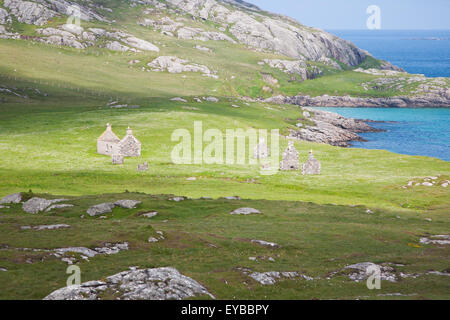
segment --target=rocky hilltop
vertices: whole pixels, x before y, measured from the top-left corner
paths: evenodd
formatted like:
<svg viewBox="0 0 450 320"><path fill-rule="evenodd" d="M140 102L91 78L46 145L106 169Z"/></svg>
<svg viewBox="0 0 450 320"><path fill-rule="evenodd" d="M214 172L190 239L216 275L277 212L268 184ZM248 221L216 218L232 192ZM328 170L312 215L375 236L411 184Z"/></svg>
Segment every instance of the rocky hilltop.
<svg viewBox="0 0 450 320"><path fill-rule="evenodd" d="M192 18L215 23L217 30L213 32L198 28L193 28L180 21L175 22L167 16L157 21L150 19L143 19L137 22L143 26L151 26L161 30L167 35L176 36L181 39L221 40L240 43L255 49L280 54L293 59L316 61L326 58L334 59L349 66L355 66L363 62L368 54L351 43L321 30L304 26L291 18L266 12L251 4L242 1L230 0L169 0L165 2L156 0L132 0L126 1L130 6L145 5L155 7L146 12L173 13L181 11L192 16ZM2 37L20 37L20 34L8 33L8 26L13 18L22 23L43 26L56 17L67 15L72 9L71 5L77 5L80 9L80 19L87 21L97 20L103 22L112 22L104 14L113 10L99 5L95 1L37 0L30 1L14 0L4 0L4 9L0 8L0 24L4 24L1 31ZM41 34L54 37L45 39L49 43L65 45L81 48L92 45L99 34L92 30L87 31L84 35L82 30L65 30L66 32L44 29ZM108 49L125 51L123 40L119 35L105 35L119 42L110 44ZM71 37L76 36L81 35L80 39L72 39L79 43L67 40ZM385 68L393 68L393 66L386 64Z"/></svg>
<svg viewBox="0 0 450 320"><path fill-rule="evenodd" d="M357 107L450 107L450 82L448 78L429 79L421 75L412 75L386 61L378 60L348 41L321 30L305 26L292 18L264 11L252 4L239 0L126 0L118 2L111 0L0 0L0 39L11 39L69 48L97 54L124 53L140 56L129 61L130 67L143 72L176 74L197 73L211 81L220 81L223 87L232 87L225 95L240 95L253 94L251 98L270 102L294 104L304 106ZM319 78L329 79L306 86L306 92L301 84ZM1 92L11 92L11 87L2 86ZM226 51L231 49L237 54L231 58ZM73 15L79 16L82 24L76 23ZM249 72L245 73L237 69L249 68ZM6 98L0 97L0 102L4 102ZM186 48L197 51L188 52Z"/></svg>

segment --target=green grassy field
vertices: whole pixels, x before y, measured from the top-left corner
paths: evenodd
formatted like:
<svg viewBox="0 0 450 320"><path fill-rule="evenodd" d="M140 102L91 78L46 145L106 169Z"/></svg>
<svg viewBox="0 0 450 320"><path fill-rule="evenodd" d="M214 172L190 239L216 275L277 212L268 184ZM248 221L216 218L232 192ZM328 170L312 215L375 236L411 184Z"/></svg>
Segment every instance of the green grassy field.
<svg viewBox="0 0 450 320"><path fill-rule="evenodd" d="M1 215L0 234L0 267L7 268L8 272L0 272L0 299L41 299L52 291L65 286L67 264L54 257L47 257L41 252L21 251L14 248L44 248L49 249L70 246L96 247L108 242L129 242L130 250L107 256L99 256L77 263L81 270L82 281L97 280L135 266L144 268L171 266L200 282L219 299L357 299L449 299L449 283L447 277L427 274L431 270L448 272L449 247L419 244L419 237L431 234L440 234L448 231L449 223L447 214L436 215L432 222L425 222L421 214L397 216L394 212L379 210L369 216L365 208L315 204L302 202L239 200L188 200L178 203L166 200L170 197L129 193L97 196L70 197L70 201L75 207L38 215L24 214L17 205ZM396 268L396 273L423 274L416 278L407 278L394 283L383 280L381 290L368 290L364 282L352 282L342 272L328 279L333 272L338 272L348 264L364 262L403 264ZM311 281L301 280L283 280L274 285L261 285L244 274L238 268L248 268L255 272L276 271L297 271L315 278ZM116 209L105 219L80 217L91 204L118 199L136 199L144 202L135 209ZM45 231L21 230L19 226L67 223L71 229ZM253 207L262 211L261 215L245 216L231 216L229 212L240 207ZM251 239L260 239L278 243L282 248L270 249L251 243ZM164 231L165 240L151 244L146 239L156 231ZM159 216L150 219L140 216L141 212L159 211ZM407 296L384 296L390 293L401 293ZM250 261L248 257L259 257L258 261ZM268 261L268 257L274 258L274 262Z"/></svg>

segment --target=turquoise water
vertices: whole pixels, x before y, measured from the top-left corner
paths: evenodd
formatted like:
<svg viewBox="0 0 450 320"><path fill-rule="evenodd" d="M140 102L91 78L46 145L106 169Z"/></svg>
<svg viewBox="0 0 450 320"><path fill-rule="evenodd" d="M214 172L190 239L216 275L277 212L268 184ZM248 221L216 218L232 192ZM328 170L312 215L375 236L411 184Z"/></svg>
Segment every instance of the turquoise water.
<svg viewBox="0 0 450 320"><path fill-rule="evenodd" d="M450 161L450 109L426 108L427 109L405 108L398 109L388 108L318 108L322 110L334 112L346 117L379 121L393 121L386 123L370 123L371 126L382 129L386 132L364 133L359 134L368 142L353 142L351 146L356 148L377 149L382 149L401 154L426 156L435 157L443 160Z"/></svg>
<svg viewBox="0 0 450 320"><path fill-rule="evenodd" d="M429 77L450 77L450 30L330 30L328 31L344 39L351 41L360 48L368 51L377 58L386 60L402 68L411 73L423 74Z"/></svg>

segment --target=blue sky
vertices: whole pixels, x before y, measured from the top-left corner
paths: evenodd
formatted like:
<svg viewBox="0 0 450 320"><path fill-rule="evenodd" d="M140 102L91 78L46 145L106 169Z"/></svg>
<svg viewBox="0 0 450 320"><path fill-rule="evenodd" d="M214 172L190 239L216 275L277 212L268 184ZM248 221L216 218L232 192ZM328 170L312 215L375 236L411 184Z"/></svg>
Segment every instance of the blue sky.
<svg viewBox="0 0 450 320"><path fill-rule="evenodd" d="M381 29L450 29L450 0L245 0L269 11L284 14L295 18L303 24L324 29L366 29L366 21L369 16L366 12L367 7L371 5L376 5L380 7L381 11Z"/></svg>

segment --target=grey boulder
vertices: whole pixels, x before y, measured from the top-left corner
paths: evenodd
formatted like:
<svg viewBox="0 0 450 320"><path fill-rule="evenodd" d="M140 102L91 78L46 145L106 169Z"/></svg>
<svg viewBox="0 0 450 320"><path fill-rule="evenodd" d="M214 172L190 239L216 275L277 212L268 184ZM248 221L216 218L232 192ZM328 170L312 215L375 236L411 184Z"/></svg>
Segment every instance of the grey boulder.
<svg viewBox="0 0 450 320"><path fill-rule="evenodd" d="M117 274L107 277L105 281L92 281L77 285L65 287L55 291L48 295L44 300L100 300L103 292L107 290L116 294L116 299L127 300L180 300L200 296L207 296L214 298L204 287L194 280L181 274L176 269L168 267L162 267L164 268L142 269L131 268L131 270L121 272Z"/></svg>
<svg viewBox="0 0 450 320"><path fill-rule="evenodd" d="M96 205L95 205L91 207L87 210L87 212L90 216L94 216L101 215L103 214L112 212L112 210L115 206L115 204L113 203L104 203Z"/></svg>
<svg viewBox="0 0 450 320"><path fill-rule="evenodd" d="M142 203L141 201L131 200L119 200L115 202L114 205L124 208L128 209L132 209L136 207L138 205Z"/></svg>
<svg viewBox="0 0 450 320"><path fill-rule="evenodd" d="M240 208L233 211L229 214L236 215L245 215L256 214L260 214L262 213L258 210L257 209L244 207L245 208Z"/></svg>
<svg viewBox="0 0 450 320"><path fill-rule="evenodd" d="M21 193L13 193L15 194L8 195L4 197L0 200L0 204L6 204L19 203L22 201L22 197Z"/></svg>
<svg viewBox="0 0 450 320"><path fill-rule="evenodd" d="M28 213L36 214L44 210L54 203L63 202L61 201L66 201L66 199L59 199L49 200L42 198L37 197L33 197L24 203L22 207L23 211L27 212Z"/></svg>

